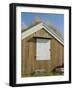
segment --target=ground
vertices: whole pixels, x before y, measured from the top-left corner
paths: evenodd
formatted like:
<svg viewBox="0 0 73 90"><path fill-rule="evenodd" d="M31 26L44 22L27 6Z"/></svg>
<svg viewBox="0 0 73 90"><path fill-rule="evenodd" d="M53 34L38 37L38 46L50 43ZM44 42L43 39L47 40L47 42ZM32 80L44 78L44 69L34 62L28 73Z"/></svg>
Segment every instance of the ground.
<svg viewBox="0 0 73 90"><path fill-rule="evenodd" d="M52 71L48 73L49 72L43 72L37 71L39 72L32 72L30 75L30 77L34 77L41 76L55 76L64 75L64 72L58 71L60 72L54 71ZM24 74L24 77L28 77L27 73L25 76Z"/></svg>

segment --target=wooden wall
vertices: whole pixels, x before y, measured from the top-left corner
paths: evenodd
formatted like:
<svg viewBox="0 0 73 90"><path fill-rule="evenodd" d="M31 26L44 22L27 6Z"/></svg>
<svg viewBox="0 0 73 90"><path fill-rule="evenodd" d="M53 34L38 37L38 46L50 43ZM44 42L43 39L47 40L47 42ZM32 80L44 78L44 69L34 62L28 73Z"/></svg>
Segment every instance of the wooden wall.
<svg viewBox="0 0 73 90"><path fill-rule="evenodd" d="M21 69L21 75L22 77L26 76L30 76L31 74L32 73L36 71L38 69L44 69L48 72L52 71L56 66L60 66L60 65L64 64L64 46L60 43L46 31L43 29L39 31L38 31L35 33L34 33L28 37L24 39L21 41L21 47L22 47L21 51L22 49L21 54L21 64L22 62ZM36 36L39 37L44 37L51 38L51 60L41 61L39 60L38 62L36 59L36 39L32 38Z"/></svg>

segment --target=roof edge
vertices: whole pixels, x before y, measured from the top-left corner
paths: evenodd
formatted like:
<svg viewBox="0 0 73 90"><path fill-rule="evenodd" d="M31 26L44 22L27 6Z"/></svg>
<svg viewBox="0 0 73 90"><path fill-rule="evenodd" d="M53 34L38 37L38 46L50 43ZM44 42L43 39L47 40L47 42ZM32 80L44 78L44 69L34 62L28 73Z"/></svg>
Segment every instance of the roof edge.
<svg viewBox="0 0 73 90"><path fill-rule="evenodd" d="M49 28L49 29L52 29L50 28L48 26L48 28L47 28L46 27L42 22L40 23L37 25L36 25L24 32L22 32L21 37L22 40L35 32L41 30L43 28L49 33L56 39L63 45L64 45L64 43L63 38L62 40L59 36L58 38L57 35L51 32L51 30L48 30L48 29Z"/></svg>

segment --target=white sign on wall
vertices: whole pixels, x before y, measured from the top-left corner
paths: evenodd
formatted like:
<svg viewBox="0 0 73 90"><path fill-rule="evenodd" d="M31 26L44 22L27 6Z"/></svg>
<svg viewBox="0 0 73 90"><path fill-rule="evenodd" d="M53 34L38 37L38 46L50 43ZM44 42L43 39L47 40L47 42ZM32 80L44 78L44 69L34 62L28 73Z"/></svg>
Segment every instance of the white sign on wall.
<svg viewBox="0 0 73 90"><path fill-rule="evenodd" d="M36 39L36 60L50 60L50 40L46 39Z"/></svg>

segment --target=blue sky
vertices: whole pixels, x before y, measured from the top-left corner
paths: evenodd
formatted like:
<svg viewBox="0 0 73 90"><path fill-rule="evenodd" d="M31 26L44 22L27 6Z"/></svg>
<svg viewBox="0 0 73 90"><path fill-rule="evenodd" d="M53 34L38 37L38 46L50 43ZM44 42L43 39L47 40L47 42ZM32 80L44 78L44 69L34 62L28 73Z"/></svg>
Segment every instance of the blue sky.
<svg viewBox="0 0 73 90"><path fill-rule="evenodd" d="M59 29L57 30L60 30L64 35L64 15L62 14L57 14L43 13L32 13L26 12L22 12L21 15L21 25L22 27L27 26L31 24L32 21L33 23L33 20L37 17L39 17L42 21L46 21L46 20L50 22L51 24L57 28Z"/></svg>

